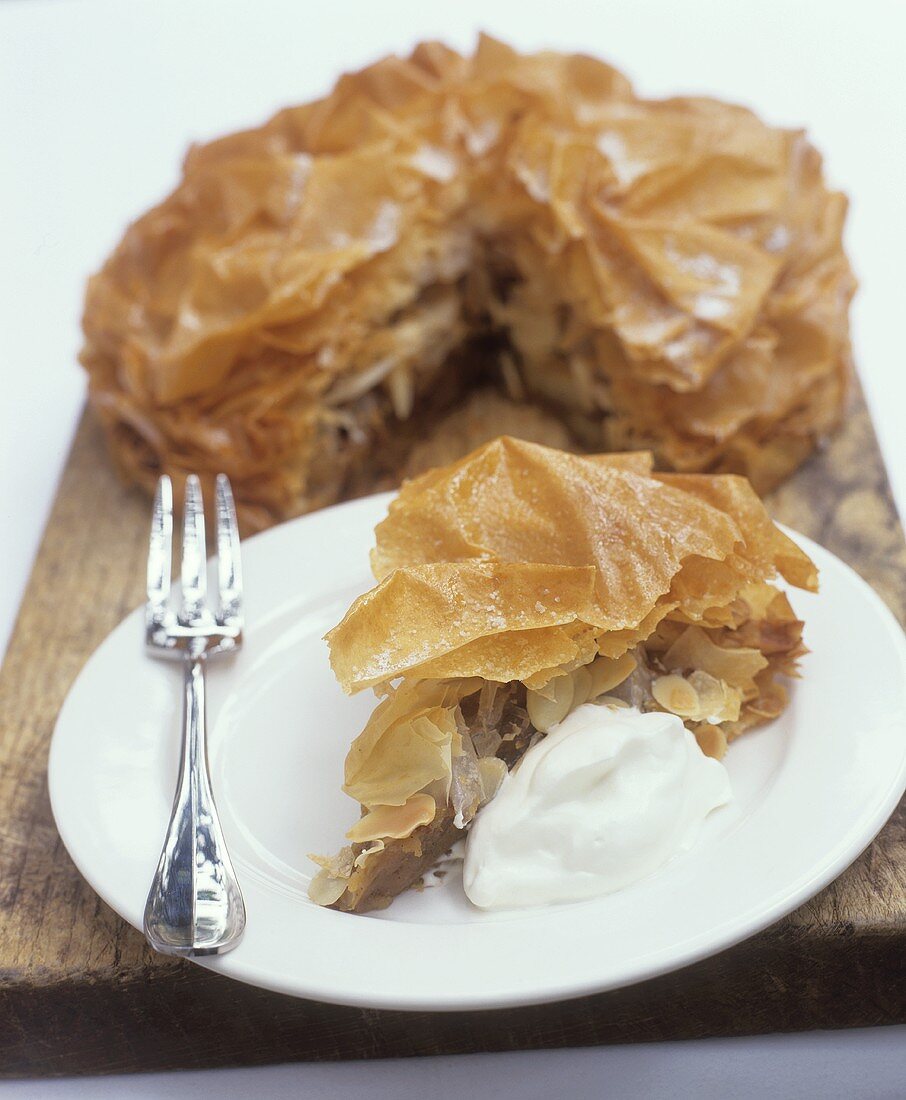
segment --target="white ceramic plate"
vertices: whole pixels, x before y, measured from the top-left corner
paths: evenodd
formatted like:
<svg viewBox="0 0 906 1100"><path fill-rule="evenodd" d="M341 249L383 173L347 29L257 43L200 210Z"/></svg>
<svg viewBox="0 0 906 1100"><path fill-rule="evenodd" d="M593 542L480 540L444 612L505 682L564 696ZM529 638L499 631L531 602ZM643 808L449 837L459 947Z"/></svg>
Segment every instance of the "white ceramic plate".
<svg viewBox="0 0 906 1100"><path fill-rule="evenodd" d="M243 981L290 994L340 1003L399 1009L484 1008L560 999L636 982L708 956L766 927L820 890L857 857L891 814L906 787L906 640L878 596L847 566L805 537L795 536L821 569L821 595L793 594L812 651L782 719L733 743L726 759L735 795L731 805L712 814L696 847L644 881L598 900L521 912L486 914L471 908L454 876L440 887L399 897L387 913L361 917L320 909L307 901L308 853L336 851L357 809L339 790L344 754L375 703L369 692L347 699L332 678L322 635L342 616L353 597L370 585L367 552L389 498L385 494L334 507L273 529L244 543L247 614L246 646L237 657L212 663L209 673L209 738L214 790L247 905L248 930L236 951L201 964ZM86 664L61 711L49 756L50 795L59 832L81 872L105 901L137 928L159 854L177 773L181 695L179 667L150 659L143 653L141 612L133 613L114 631Z"/></svg>

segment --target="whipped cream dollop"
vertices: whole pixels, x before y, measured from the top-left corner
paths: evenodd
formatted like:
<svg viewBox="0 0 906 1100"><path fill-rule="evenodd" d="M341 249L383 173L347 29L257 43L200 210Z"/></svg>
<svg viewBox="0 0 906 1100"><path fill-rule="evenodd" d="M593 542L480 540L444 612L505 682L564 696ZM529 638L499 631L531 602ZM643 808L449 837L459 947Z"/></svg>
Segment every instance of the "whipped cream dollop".
<svg viewBox="0 0 906 1100"><path fill-rule="evenodd" d="M479 812L468 838L463 876L466 895L482 909L525 907L578 900L612 892L646 876L694 844L706 815L732 798L729 779L723 764L704 755L693 735L675 715L612 705L588 704L579 706L528 751L516 770L506 777L495 798Z"/></svg>

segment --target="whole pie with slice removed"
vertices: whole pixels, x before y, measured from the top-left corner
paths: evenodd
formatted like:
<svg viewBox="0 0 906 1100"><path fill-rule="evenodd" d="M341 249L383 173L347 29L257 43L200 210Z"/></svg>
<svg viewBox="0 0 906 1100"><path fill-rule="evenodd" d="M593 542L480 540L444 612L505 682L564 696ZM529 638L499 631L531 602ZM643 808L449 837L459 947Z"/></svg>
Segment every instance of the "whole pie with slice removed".
<svg viewBox="0 0 906 1100"><path fill-rule="evenodd" d="M377 585L355 601L342 621L327 636L333 670L347 693L372 688L381 699L347 756L343 790L360 805L361 815L346 835L349 842L336 857L314 857L321 867L310 885L314 901L350 912L381 908L421 878L455 842L526 751L576 706L603 697L680 716L706 754L720 758L733 738L782 712L788 698L780 678L795 675L803 629L777 579L814 592L818 581L814 564L771 520L747 480L735 475L655 474L648 454L576 455L503 436L449 465L406 482L378 527L371 562Z"/></svg>
<svg viewBox="0 0 906 1100"><path fill-rule="evenodd" d="M230 475L245 533L338 500L392 486L425 462L415 452L427 437L471 441L473 446L504 433L589 451L652 450L662 469L743 473L761 493L787 476L841 420L851 369L847 307L855 284L841 242L847 199L826 186L820 156L801 131L773 128L742 107L702 97L643 99L619 71L591 57L548 52L527 56L484 36L471 57L434 42L342 77L325 99L281 111L264 125L190 149L176 190L134 223L88 287L83 325L90 398L123 476L153 491L159 474Z"/></svg>

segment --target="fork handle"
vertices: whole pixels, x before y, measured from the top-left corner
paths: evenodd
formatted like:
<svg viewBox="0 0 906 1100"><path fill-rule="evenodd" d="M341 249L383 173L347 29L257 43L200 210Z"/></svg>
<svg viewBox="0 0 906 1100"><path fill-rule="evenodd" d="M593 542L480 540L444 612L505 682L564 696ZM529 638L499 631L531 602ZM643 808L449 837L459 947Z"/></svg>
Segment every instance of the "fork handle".
<svg viewBox="0 0 906 1100"><path fill-rule="evenodd" d="M184 710L182 752L179 779L166 839L144 911L144 933L151 946L161 953L182 956L200 956L224 953L237 945L245 926L245 907L235 873L230 862L212 794L207 761L205 707L205 659L203 653L187 652L184 664Z"/></svg>

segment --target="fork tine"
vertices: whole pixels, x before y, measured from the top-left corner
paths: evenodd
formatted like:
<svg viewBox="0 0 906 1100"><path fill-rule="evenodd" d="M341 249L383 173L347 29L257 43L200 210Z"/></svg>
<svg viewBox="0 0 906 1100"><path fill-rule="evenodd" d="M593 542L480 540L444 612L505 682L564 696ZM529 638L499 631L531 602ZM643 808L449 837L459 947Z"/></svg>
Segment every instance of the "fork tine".
<svg viewBox="0 0 906 1100"><path fill-rule="evenodd" d="M173 530L173 499L171 479L166 474L159 478L154 500L147 569L147 598L149 617L155 622L161 621L165 615L170 589Z"/></svg>
<svg viewBox="0 0 906 1100"><path fill-rule="evenodd" d="M216 504L220 621L228 625L241 614L242 583L239 530L234 501L229 478L221 472L216 478Z"/></svg>
<svg viewBox="0 0 906 1100"><path fill-rule="evenodd" d="M206 549L204 515L201 485L198 476L193 474L186 478L181 573L183 600L179 618L185 625L190 625L203 611L206 592Z"/></svg>

